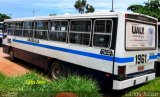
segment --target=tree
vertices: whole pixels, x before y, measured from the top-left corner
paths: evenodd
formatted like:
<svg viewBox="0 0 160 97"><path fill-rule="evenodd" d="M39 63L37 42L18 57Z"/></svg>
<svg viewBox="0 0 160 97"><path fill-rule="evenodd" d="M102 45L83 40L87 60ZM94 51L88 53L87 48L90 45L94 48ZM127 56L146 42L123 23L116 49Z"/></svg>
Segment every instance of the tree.
<svg viewBox="0 0 160 97"><path fill-rule="evenodd" d="M87 4L86 9L86 13L90 13L89 12L93 13L95 10L95 8L91 5Z"/></svg>
<svg viewBox="0 0 160 97"><path fill-rule="evenodd" d="M11 17L5 14L0 13L0 22L4 21L4 19L10 19Z"/></svg>
<svg viewBox="0 0 160 97"><path fill-rule="evenodd" d="M143 14L152 16L156 18L158 18L159 22L160 20L160 0L152 0L149 2L144 2L144 5L137 5L135 4L128 7L127 10L133 11L134 12Z"/></svg>
<svg viewBox="0 0 160 97"><path fill-rule="evenodd" d="M74 7L75 7L77 11L78 9L78 12L82 14L83 13L85 12L86 13L94 12L95 10L93 6L86 3L88 2L85 0L77 0L75 3Z"/></svg>

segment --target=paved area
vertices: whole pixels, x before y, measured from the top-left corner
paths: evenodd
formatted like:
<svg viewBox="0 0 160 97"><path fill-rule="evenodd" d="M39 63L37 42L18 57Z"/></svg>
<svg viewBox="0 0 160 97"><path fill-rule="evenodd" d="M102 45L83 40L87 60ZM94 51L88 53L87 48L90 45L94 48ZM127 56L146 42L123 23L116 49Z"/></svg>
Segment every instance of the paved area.
<svg viewBox="0 0 160 97"><path fill-rule="evenodd" d="M26 72L30 72L28 71L30 70L25 67L24 66L22 63L23 62L12 62L9 60L9 56L7 54L3 53L2 47L0 47L0 73L4 74L4 75L12 77L13 76L18 76L28 73Z"/></svg>

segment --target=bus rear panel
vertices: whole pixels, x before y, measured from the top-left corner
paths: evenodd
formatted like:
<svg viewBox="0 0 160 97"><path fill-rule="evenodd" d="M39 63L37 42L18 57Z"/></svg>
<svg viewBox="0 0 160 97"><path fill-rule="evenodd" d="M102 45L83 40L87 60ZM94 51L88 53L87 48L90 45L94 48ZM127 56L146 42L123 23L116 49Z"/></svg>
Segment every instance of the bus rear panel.
<svg viewBox="0 0 160 97"><path fill-rule="evenodd" d="M114 70L114 74L118 76L119 79L113 81L113 89L120 90L120 89L124 89L128 87L134 86L139 84L144 83L155 78L154 63L156 61L157 57L157 20L151 17L146 16L138 14L126 14L123 16L124 18L121 22L121 26L119 23L119 26L117 34L117 40L125 40L123 41L117 41L116 50L115 61ZM123 25L122 23L123 21Z"/></svg>

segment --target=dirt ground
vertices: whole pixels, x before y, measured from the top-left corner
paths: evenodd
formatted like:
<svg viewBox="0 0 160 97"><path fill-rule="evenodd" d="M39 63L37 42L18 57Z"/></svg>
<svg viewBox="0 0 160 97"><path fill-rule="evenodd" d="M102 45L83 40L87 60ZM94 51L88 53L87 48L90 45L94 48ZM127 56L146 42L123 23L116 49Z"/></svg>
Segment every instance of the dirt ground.
<svg viewBox="0 0 160 97"><path fill-rule="evenodd" d="M23 62L11 62L9 59L9 55L8 55L4 53L3 54L3 49L4 48L0 47L0 73L4 74L4 75L12 77L13 76L19 76L27 73L28 71L29 73L29 69L24 67L22 63Z"/></svg>

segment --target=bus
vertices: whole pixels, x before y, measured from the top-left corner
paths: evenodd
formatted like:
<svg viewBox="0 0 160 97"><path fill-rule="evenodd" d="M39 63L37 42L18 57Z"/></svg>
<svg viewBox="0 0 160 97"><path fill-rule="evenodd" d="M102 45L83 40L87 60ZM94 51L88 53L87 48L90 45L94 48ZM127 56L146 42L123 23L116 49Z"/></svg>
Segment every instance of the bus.
<svg viewBox="0 0 160 97"><path fill-rule="evenodd" d="M69 75L72 70L76 73L79 71L79 73L86 71L90 71L93 77L97 78L98 82L105 86L110 88L114 90L120 90L124 89L147 82L151 80L155 79L155 73L154 64L157 58L158 47L157 38L157 19L152 17L140 14L134 13L110 12L104 13L92 13L73 15L66 15L46 16L12 19L8 19L4 21L6 26L7 26L4 33L8 33L4 36L3 43L3 52L9 54L10 60L13 61L17 58L33 64L37 65L50 73L50 74L54 79L58 79L60 76L64 76Z"/></svg>
<svg viewBox="0 0 160 97"><path fill-rule="evenodd" d="M0 22L0 46L2 46L2 41L3 33L2 35L3 26L3 22Z"/></svg>

